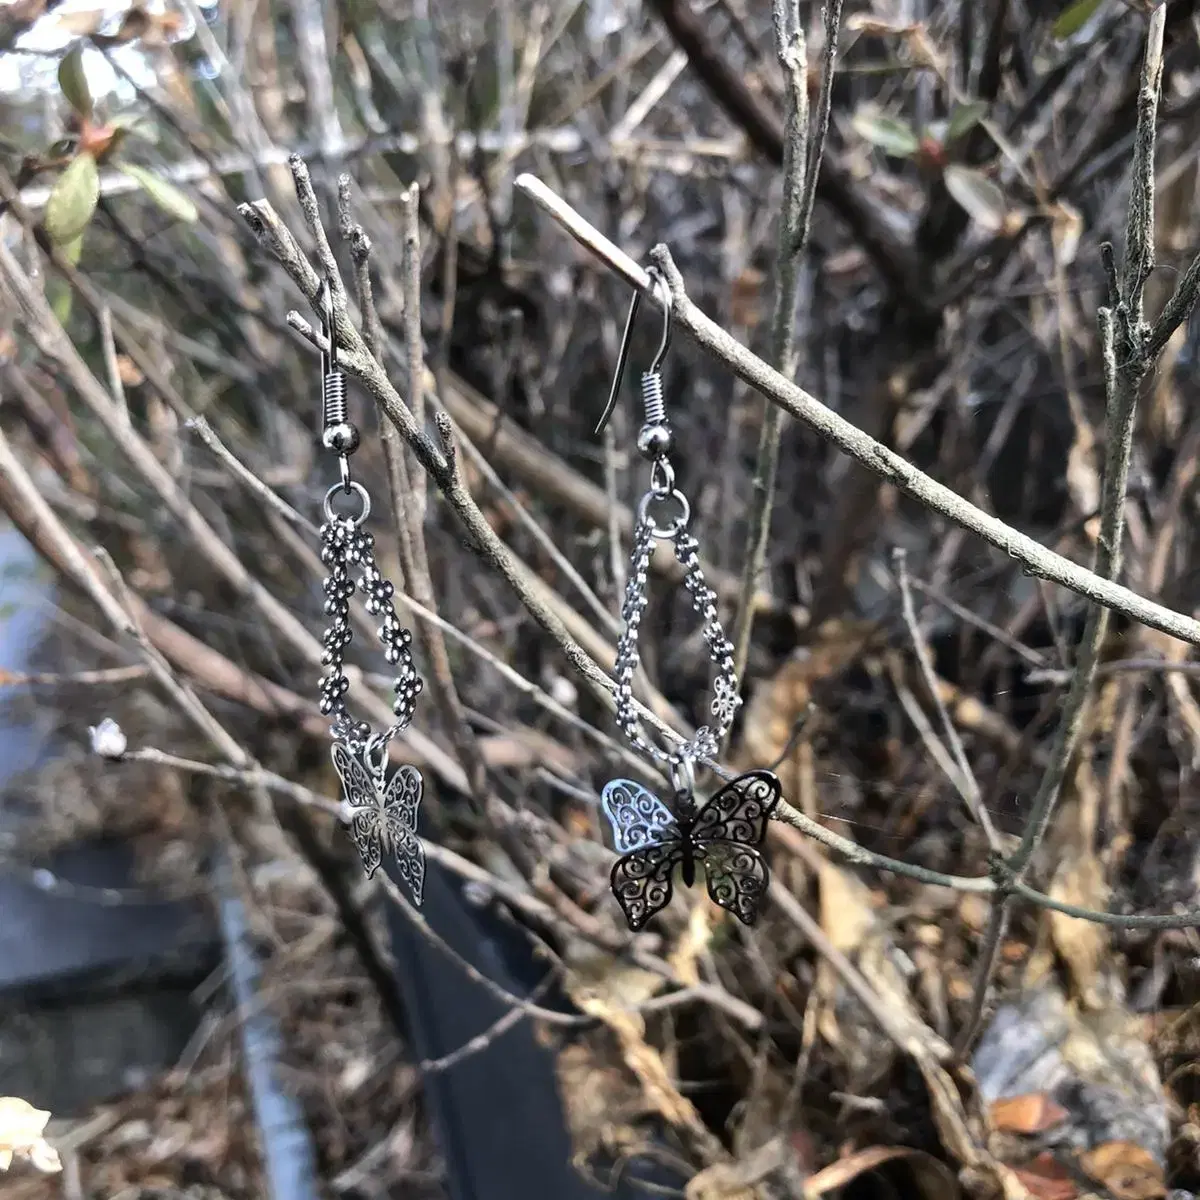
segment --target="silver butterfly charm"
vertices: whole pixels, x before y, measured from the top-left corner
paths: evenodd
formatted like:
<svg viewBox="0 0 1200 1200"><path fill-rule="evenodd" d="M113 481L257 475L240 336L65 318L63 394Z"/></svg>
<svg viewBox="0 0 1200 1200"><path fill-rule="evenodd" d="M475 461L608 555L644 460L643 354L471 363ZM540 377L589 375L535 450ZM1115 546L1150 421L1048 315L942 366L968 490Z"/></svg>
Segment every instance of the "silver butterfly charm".
<svg viewBox="0 0 1200 1200"><path fill-rule="evenodd" d="M370 741L356 750L345 742L335 741L332 747L332 761L342 783L345 801L350 813L350 834L360 855L368 878L378 869L385 853L396 862L401 879L407 884L416 905L421 905L425 873L425 855L416 831L418 809L422 798L423 782L419 771L411 765L400 766L388 780L386 772L387 753L384 745L377 766L372 762L374 745Z"/></svg>
<svg viewBox="0 0 1200 1200"><path fill-rule="evenodd" d="M674 872L678 867L685 887L694 885L697 865L703 868L709 897L748 926L754 924L769 883L769 869L759 848L766 838L767 822L781 798L780 780L769 770L752 770L724 785L712 798L698 808L691 794L676 795L676 812L642 785L626 778L610 781L602 790L601 807L612 828L615 851L620 855L611 871L610 886L631 930L637 932L672 900Z"/></svg>

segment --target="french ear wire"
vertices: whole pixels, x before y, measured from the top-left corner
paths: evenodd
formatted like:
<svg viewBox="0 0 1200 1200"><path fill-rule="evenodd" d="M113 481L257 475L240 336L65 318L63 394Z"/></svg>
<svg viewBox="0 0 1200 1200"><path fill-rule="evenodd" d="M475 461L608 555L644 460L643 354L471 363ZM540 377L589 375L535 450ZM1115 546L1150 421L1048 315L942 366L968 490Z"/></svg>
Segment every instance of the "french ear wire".
<svg viewBox="0 0 1200 1200"><path fill-rule="evenodd" d="M666 426L666 418L661 369L670 345L673 299L665 279L656 267L650 267L647 272L663 314L663 325L660 345L649 367L642 375L641 387L644 411L643 433L652 426ZM594 431L597 436L604 430L616 405L629 354L633 327L641 303L641 293L635 291L627 317L610 392L605 409ZM639 435L639 449L644 439ZM662 452L667 453L670 449L669 444Z"/></svg>

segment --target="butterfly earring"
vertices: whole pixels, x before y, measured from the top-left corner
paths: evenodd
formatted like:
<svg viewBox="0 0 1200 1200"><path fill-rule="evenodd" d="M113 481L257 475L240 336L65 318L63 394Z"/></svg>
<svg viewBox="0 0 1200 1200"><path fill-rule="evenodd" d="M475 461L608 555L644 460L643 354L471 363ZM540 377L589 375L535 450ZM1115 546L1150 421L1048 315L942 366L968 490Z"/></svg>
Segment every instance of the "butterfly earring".
<svg viewBox="0 0 1200 1200"><path fill-rule="evenodd" d="M369 878L377 871L385 855L394 860L417 905L421 905L425 871L425 856L415 830L424 782L415 766L402 765L388 778L389 742L410 724L423 683L413 664L410 632L401 626L393 605L394 587L381 574L375 560L373 535L363 528L372 508L368 489L351 477L349 460L361 442L357 428L347 420L346 379L338 364L331 289L326 280L322 293L324 331L329 349L322 352L321 444L338 458L341 480L328 489L323 502L324 524L320 527L321 559L326 568L324 611L331 621L324 634L322 662L327 671L319 681L321 714L331 717L332 759L342 785L351 835ZM364 597L367 612L381 620L378 634L386 660L396 672L393 706L394 722L380 733L351 717L345 702L350 683L343 671L345 651L352 639L348 607L357 587ZM358 501L358 513L336 511L335 501L345 502Z"/></svg>
<svg viewBox="0 0 1200 1200"><path fill-rule="evenodd" d="M733 779L700 806L695 799L695 766L699 759L715 757L741 703L732 647L719 622L716 596L705 580L698 558L698 542L688 531L691 505L675 484L675 474L669 457L675 439L666 418L661 369L671 338L672 296L663 276L653 267L648 272L663 312L664 325L660 347L641 381L644 419L637 441L638 451L651 465L649 488L638 504L615 668L617 723L634 748L667 766L673 790L670 805L635 781L617 778L602 789L601 807L612 829L618 858L611 871L611 888L631 930L636 932L671 901L676 867L686 887L694 884L697 865L703 869L710 898L747 925L754 924L770 877L762 850L768 820L781 798L780 782L771 770L754 770ZM667 749L646 734L633 699L633 679L640 662L638 641L641 619L648 600L649 565L656 541L669 541L685 573L683 583L702 622L702 634L716 673L710 711L714 725L700 728L689 742ZM596 431L602 431L616 403L641 295L636 292L629 311L609 401Z"/></svg>

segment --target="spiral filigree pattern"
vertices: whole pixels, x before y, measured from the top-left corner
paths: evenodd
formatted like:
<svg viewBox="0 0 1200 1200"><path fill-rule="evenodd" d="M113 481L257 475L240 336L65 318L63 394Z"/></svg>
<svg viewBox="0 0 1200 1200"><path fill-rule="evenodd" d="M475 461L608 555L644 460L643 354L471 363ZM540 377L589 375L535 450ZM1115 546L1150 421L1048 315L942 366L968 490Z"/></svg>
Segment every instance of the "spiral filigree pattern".
<svg viewBox="0 0 1200 1200"><path fill-rule="evenodd" d="M754 770L729 782L691 816L690 796L683 808L689 815L674 816L664 802L633 780L613 780L604 789L601 806L613 829L614 844L621 856L613 866L610 879L612 890L630 929L636 932L671 902L674 870L690 858L704 869L707 890L712 900L747 925L753 925L770 879L766 862L758 847L765 838L768 819L782 796L779 780L771 771Z"/></svg>

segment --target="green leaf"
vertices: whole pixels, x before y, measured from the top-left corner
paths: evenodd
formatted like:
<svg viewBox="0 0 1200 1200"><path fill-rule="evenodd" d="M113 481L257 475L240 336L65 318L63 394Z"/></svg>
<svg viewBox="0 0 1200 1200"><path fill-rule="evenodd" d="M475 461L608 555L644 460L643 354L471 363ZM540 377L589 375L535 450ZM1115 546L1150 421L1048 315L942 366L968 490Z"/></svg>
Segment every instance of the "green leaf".
<svg viewBox="0 0 1200 1200"><path fill-rule="evenodd" d="M73 159L57 180L47 201L44 214L44 226L52 242L61 245L71 242L81 234L91 219L99 199L99 174L95 160L90 154L82 153Z"/></svg>
<svg viewBox="0 0 1200 1200"><path fill-rule="evenodd" d="M77 266L80 261L84 238L84 234L82 233L74 239L58 247L60 254L70 265Z"/></svg>
<svg viewBox="0 0 1200 1200"><path fill-rule="evenodd" d="M48 280L46 286L51 308L60 325L65 327L70 317L73 301L73 291L66 281L59 278Z"/></svg>
<svg viewBox="0 0 1200 1200"><path fill-rule="evenodd" d="M910 158L918 151L919 140L913 128L900 119L886 115L871 107L863 106L855 114L852 120L852 127L863 138L893 157Z"/></svg>
<svg viewBox="0 0 1200 1200"><path fill-rule="evenodd" d="M117 166L124 174L133 179L162 210L177 219L187 223L194 223L199 215L197 207L187 195L177 187L146 169L135 164L122 163Z"/></svg>
<svg viewBox="0 0 1200 1200"><path fill-rule="evenodd" d="M1059 40L1065 40L1083 28L1101 6L1104 0L1078 0L1069 6L1059 16L1052 27L1052 36Z"/></svg>
<svg viewBox="0 0 1200 1200"><path fill-rule="evenodd" d="M986 116L989 107L986 101L970 101L955 107L950 117L944 141L948 143L952 142L963 136L973 128Z"/></svg>
<svg viewBox="0 0 1200 1200"><path fill-rule="evenodd" d="M76 113L85 117L90 116L94 107L83 65L83 42L76 42L61 60L58 69L58 80L61 91Z"/></svg>
<svg viewBox="0 0 1200 1200"><path fill-rule="evenodd" d="M952 163L945 169L944 178L947 189L952 197L963 207L976 223L989 232L996 233L1002 230L1008 209L1008 202L1001 188L978 170Z"/></svg>

